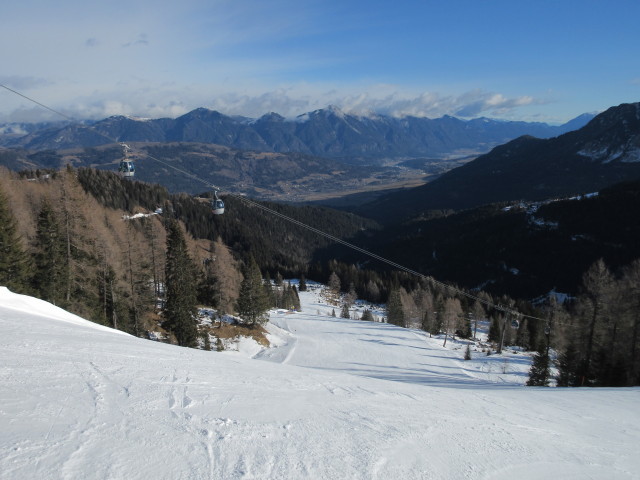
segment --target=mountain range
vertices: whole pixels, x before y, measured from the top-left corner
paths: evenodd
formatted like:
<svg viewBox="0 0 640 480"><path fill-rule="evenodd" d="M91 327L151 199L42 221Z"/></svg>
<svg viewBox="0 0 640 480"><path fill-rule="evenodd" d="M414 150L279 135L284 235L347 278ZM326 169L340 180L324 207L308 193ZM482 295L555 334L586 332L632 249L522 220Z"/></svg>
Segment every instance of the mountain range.
<svg viewBox="0 0 640 480"><path fill-rule="evenodd" d="M304 114L294 119L287 119L276 113L269 113L257 119L227 116L201 107L175 119L166 118L141 120L122 116L113 116L91 124L41 125L0 124L0 146L24 148L28 150L65 149L96 146L119 142L191 142L216 144L239 149L266 152L295 152L339 159L347 162L362 163L388 158L442 157L486 152L495 146L523 135L549 138L583 126L594 116L586 113L561 126L517 121L502 121L485 118L464 120L449 116L433 119L410 116L399 118L382 115L361 116L348 114L333 106Z"/></svg>
<svg viewBox="0 0 640 480"><path fill-rule="evenodd" d="M555 138L545 139L523 136L495 148L490 152L444 174L433 181L422 186L386 195L360 208L357 213L387 223L422 215L431 210L460 210L491 203L519 200L535 201L594 192L619 182L640 178L640 102L613 107L595 117L589 123L578 130L566 133Z"/></svg>

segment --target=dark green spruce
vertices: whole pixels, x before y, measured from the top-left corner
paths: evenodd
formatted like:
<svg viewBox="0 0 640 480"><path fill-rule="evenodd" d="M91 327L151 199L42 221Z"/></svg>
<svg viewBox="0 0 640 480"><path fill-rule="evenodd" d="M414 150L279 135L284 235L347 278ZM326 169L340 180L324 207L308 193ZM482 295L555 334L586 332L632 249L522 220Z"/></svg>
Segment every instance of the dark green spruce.
<svg viewBox="0 0 640 480"><path fill-rule="evenodd" d="M9 210L8 201L0 189L0 285L5 286L15 292L24 293L28 292L29 288L29 259L23 247L19 236L15 219Z"/></svg>
<svg viewBox="0 0 640 480"><path fill-rule="evenodd" d="M197 312L197 279L196 268L189 255L184 235L177 221L169 218L166 225L167 233L167 252L165 272L166 284L166 300L163 327L170 331L174 334L179 345L190 347L195 346L198 335L196 316Z"/></svg>

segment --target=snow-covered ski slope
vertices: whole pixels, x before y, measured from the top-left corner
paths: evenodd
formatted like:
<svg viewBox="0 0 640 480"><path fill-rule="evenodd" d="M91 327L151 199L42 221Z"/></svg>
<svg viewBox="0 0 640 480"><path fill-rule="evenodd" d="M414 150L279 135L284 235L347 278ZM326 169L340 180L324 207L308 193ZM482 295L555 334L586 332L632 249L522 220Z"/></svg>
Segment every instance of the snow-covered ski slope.
<svg viewBox="0 0 640 480"><path fill-rule="evenodd" d="M462 362L462 353L441 348L441 341L429 340L417 332L387 325L328 317L314 293L302 294L303 313L273 312L271 331L279 347L263 351L251 359L239 352L216 353L182 348L131 337L87 322L46 303L0 289L0 478L5 479L454 479L640 479L640 389L550 389L521 387L518 375L497 376Z"/></svg>

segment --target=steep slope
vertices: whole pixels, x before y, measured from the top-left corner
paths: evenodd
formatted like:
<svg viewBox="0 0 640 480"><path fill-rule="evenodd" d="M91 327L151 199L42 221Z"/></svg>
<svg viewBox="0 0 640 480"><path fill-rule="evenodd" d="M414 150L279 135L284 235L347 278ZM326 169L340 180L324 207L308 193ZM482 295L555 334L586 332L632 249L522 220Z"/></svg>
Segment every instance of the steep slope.
<svg viewBox="0 0 640 480"><path fill-rule="evenodd" d="M443 479L475 478L506 479L567 478L632 479L640 466L635 447L640 440L640 418L636 412L638 389L537 389L481 381L465 374L465 363L447 356L445 350L406 329L308 314L291 322L292 329L281 333L291 341L300 338L291 360L309 358L315 349L331 341L331 330L351 344L350 355L333 361L327 369L321 365L307 367L253 360L234 353L221 354L175 347L68 322L61 310L26 297L18 297L0 287L0 355L3 367L0 388L0 478L125 478L129 479L222 478L336 478L371 479L386 478ZM382 347L393 353L386 361L379 355ZM445 375L432 370L431 364L441 365ZM286 328L284 314L275 320ZM37 305L39 315L29 312ZM404 363L393 363L404 355Z"/></svg>
<svg viewBox="0 0 640 480"><path fill-rule="evenodd" d="M518 200L541 200L558 196L567 196L596 191L618 182L640 178L640 102L613 107L593 119L590 123L579 130L550 139L541 139L525 136L495 148L491 152L445 174L436 180L421 187L386 196L360 209L358 213L383 221L395 221L417 215L429 210L442 209L462 209L495 202Z"/></svg>

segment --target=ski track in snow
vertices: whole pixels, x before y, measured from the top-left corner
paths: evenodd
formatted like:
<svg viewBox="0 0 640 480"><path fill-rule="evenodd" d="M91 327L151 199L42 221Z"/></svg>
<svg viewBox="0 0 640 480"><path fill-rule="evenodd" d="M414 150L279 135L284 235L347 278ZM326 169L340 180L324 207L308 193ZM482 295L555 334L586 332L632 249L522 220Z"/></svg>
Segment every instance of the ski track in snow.
<svg viewBox="0 0 640 480"><path fill-rule="evenodd" d="M521 387L528 360L521 355L464 362L462 345L453 350L442 348L442 340L389 325L334 318L314 291L302 293L303 313L272 312L269 328L276 346L249 358L238 352L204 352L138 339L97 326L39 301L0 290L0 479L385 479L389 478L519 480L546 478L639 479L640 389L551 389Z"/></svg>

